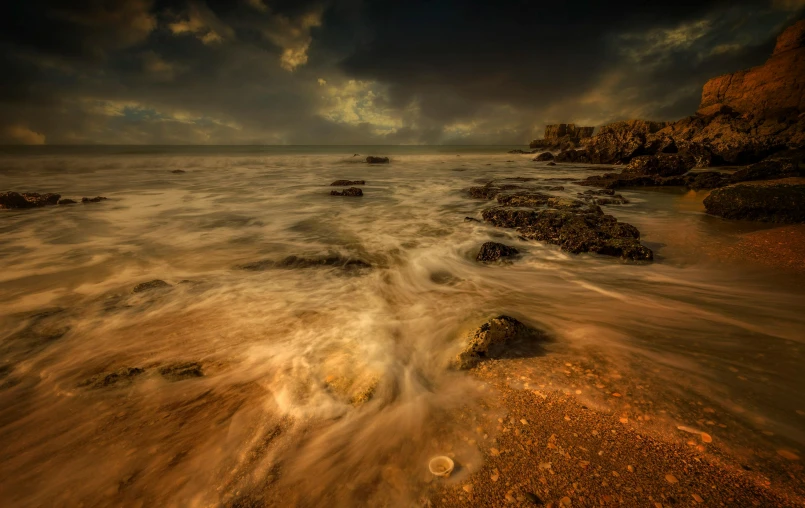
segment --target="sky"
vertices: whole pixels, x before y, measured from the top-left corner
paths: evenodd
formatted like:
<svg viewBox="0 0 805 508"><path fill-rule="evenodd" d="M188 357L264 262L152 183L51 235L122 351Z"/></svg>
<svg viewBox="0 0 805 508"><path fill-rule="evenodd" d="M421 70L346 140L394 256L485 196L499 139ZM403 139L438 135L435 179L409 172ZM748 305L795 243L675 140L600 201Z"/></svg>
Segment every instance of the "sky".
<svg viewBox="0 0 805 508"><path fill-rule="evenodd" d="M544 2L521 0L482 2L450 0L168 0L10 0L0 21L0 144L523 144L541 135L546 124L562 122L596 126L623 119L673 120L695 113L703 84L711 77L761 64L769 57L777 34L805 14L805 0L660 2L580 0Z"/></svg>

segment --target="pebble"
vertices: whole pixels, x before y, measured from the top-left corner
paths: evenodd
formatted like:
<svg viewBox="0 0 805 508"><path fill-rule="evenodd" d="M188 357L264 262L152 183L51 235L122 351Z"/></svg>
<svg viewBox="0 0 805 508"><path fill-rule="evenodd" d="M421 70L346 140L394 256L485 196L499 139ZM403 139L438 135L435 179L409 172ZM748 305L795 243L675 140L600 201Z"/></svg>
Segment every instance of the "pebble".
<svg viewBox="0 0 805 508"><path fill-rule="evenodd" d="M673 484L679 483L678 482L677 478L674 475L668 474L665 477L668 483Z"/></svg>
<svg viewBox="0 0 805 508"><path fill-rule="evenodd" d="M703 501L704 501L702 497L696 494L692 494L693 499L698 503L703 503Z"/></svg>
<svg viewBox="0 0 805 508"><path fill-rule="evenodd" d="M560 503L561 506L571 506L571 500L569 497L565 496L566 497L561 498Z"/></svg>
<svg viewBox="0 0 805 508"><path fill-rule="evenodd" d="M628 464L627 469L629 472L634 472L634 467L630 465L629 466Z"/></svg>
<svg viewBox="0 0 805 508"><path fill-rule="evenodd" d="M466 484L462 486L463 490L467 492L467 493L471 493L473 489L473 488L472 484Z"/></svg>
<svg viewBox="0 0 805 508"><path fill-rule="evenodd" d="M712 442L712 438L709 434L702 432L700 436L701 436L701 440L705 443L710 443Z"/></svg>
<svg viewBox="0 0 805 508"><path fill-rule="evenodd" d="M782 449L776 451L781 456L789 460L799 460L800 458L798 455L788 450Z"/></svg>
<svg viewBox="0 0 805 508"><path fill-rule="evenodd" d="M493 456L498 456L500 455L500 451L496 448L490 448L490 454Z"/></svg>

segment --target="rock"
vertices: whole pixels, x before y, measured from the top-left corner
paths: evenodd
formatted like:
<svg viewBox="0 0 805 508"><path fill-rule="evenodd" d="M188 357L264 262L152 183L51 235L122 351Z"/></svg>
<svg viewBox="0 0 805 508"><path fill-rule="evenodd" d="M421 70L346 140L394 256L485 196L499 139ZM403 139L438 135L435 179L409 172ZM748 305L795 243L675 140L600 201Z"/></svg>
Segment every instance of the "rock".
<svg viewBox="0 0 805 508"><path fill-rule="evenodd" d="M718 172L711 171L709 172L705 172L695 173L687 175L686 179L688 187L694 190L704 190L717 188L729 184L729 175Z"/></svg>
<svg viewBox="0 0 805 508"><path fill-rule="evenodd" d="M698 114L704 115L716 108L728 107L741 114L749 113L756 115L771 111L793 108L801 111L805 110L805 19L787 28L778 38L774 51L766 63L760 66L713 78L704 85Z"/></svg>
<svg viewBox="0 0 805 508"><path fill-rule="evenodd" d="M802 163L803 151L789 151L766 158L762 161L741 169L732 174L731 179L732 183L757 180L765 180L785 178L801 176L805 171Z"/></svg>
<svg viewBox="0 0 805 508"><path fill-rule="evenodd" d="M330 184L330 186L348 186L361 185L365 185L365 181L363 180L357 180L353 181L349 180L337 180Z"/></svg>
<svg viewBox="0 0 805 508"><path fill-rule="evenodd" d="M180 362L161 366L158 370L159 374L166 379L173 382L186 379L202 377L204 376L201 364L197 362Z"/></svg>
<svg viewBox="0 0 805 508"><path fill-rule="evenodd" d="M487 184L488 185L472 187L468 189L469 196L476 199L493 199L496 195L500 193L501 189L497 187Z"/></svg>
<svg viewBox="0 0 805 508"><path fill-rule="evenodd" d="M704 205L707 213L729 219L750 220L755 221L781 223L800 223L805 222L805 179L799 178L794 178L765 182L740 183L713 190L704 200Z"/></svg>
<svg viewBox="0 0 805 508"><path fill-rule="evenodd" d="M506 152L509 154L531 154L536 153L536 150L529 151L525 151L521 149L516 149Z"/></svg>
<svg viewBox="0 0 805 508"><path fill-rule="evenodd" d="M663 153L655 155L637 156L632 159L622 173L624 175L656 175L664 177L681 175L687 172L696 165L696 161L692 156L685 154L668 154Z"/></svg>
<svg viewBox="0 0 805 508"><path fill-rule="evenodd" d="M535 157L532 161L551 161L554 159L554 155L550 152L543 152Z"/></svg>
<svg viewBox="0 0 805 508"><path fill-rule="evenodd" d="M482 246L476 258L477 261L486 262L497 261L504 257L510 257L519 254L519 252L516 248L508 246L507 245L495 242L485 242Z"/></svg>
<svg viewBox="0 0 805 508"><path fill-rule="evenodd" d="M332 196L337 196L358 197L362 197L363 193L361 189L356 187L351 187L342 191L337 191L333 190L330 194Z"/></svg>
<svg viewBox="0 0 805 508"><path fill-rule="evenodd" d="M553 162L550 162L546 165L549 166L555 166L556 164L556 163L552 161Z"/></svg>
<svg viewBox="0 0 805 508"><path fill-rule="evenodd" d="M261 271L269 269L299 269L323 267L340 268L347 270L354 270L366 268L371 268L370 264L362 260L349 257L344 257L337 254L331 254L326 256L308 257L289 256L280 261L264 260L246 264L240 266L241 269L252 271Z"/></svg>
<svg viewBox="0 0 805 508"><path fill-rule="evenodd" d="M628 162L632 158L645 153L644 146L649 135L657 132L666 126L666 122L656 122L641 120L631 120L618 122L601 127L598 134L589 140L586 151L591 162L597 164L611 164Z"/></svg>
<svg viewBox="0 0 805 508"><path fill-rule="evenodd" d="M143 374L145 370L141 368L125 367L109 373L102 373L97 375L78 384L79 387L102 388L113 386L121 387L130 385L135 378Z"/></svg>
<svg viewBox="0 0 805 508"><path fill-rule="evenodd" d="M464 222L481 222L480 220L472 217L468 217L468 216L464 218Z"/></svg>
<svg viewBox="0 0 805 508"><path fill-rule="evenodd" d="M612 196L615 194L614 190L608 189L591 190L593 189L585 191L584 191L583 195L603 195Z"/></svg>
<svg viewBox="0 0 805 508"><path fill-rule="evenodd" d="M387 157L367 156L366 159L366 163L373 164L386 164L390 162L389 158Z"/></svg>
<svg viewBox="0 0 805 508"><path fill-rule="evenodd" d="M70 199L60 199L58 202L59 205L65 205L78 203L74 200Z"/></svg>
<svg viewBox="0 0 805 508"><path fill-rule="evenodd" d="M497 227L514 228L525 238L557 245L563 249L572 253L589 252L618 257L629 260L653 260L653 252L639 243L640 232L632 225L620 222L613 216L600 213L582 213L566 210L523 210L500 207L483 210L483 218Z"/></svg>
<svg viewBox="0 0 805 508"><path fill-rule="evenodd" d="M522 207L540 207L548 204L548 202L553 196L539 192L522 192L524 193L508 194L501 194L497 196L497 201L501 206Z"/></svg>
<svg viewBox="0 0 805 508"><path fill-rule="evenodd" d="M539 339L541 335L538 331L525 325L512 317L502 315L489 320L467 337L467 344L463 351L455 358L453 365L459 369L468 369L474 367L482 358L494 357L497 352L495 346L500 346L512 340L532 340Z"/></svg>
<svg viewBox="0 0 805 508"><path fill-rule="evenodd" d="M176 174L182 174L187 172L184 170L178 169L174 169L176 170L172 170L171 173Z"/></svg>
<svg viewBox="0 0 805 508"><path fill-rule="evenodd" d="M554 159L556 162L571 163L590 163L591 160L586 150L578 150L572 149L563 151L556 155Z"/></svg>
<svg viewBox="0 0 805 508"><path fill-rule="evenodd" d="M614 190L604 189L601 191L595 192L591 191L587 191L584 193L578 193L577 195L588 203L596 205L616 205L629 204L628 200L619 194L614 194Z"/></svg>
<svg viewBox="0 0 805 508"><path fill-rule="evenodd" d="M552 124L545 127L544 139L535 139L530 144L530 148L568 149L576 147L591 137L594 131L595 127L578 127L574 124Z"/></svg>
<svg viewBox="0 0 805 508"><path fill-rule="evenodd" d="M97 196L93 198L83 197L81 201L83 203L95 203L100 202L107 199L106 197L98 196Z"/></svg>
<svg viewBox="0 0 805 508"><path fill-rule="evenodd" d="M138 293L155 289L164 289L172 287L171 285L164 281L160 280L152 280L152 281L141 283L135 286L133 290L134 293Z"/></svg>
<svg viewBox="0 0 805 508"><path fill-rule="evenodd" d="M0 209L24 209L40 207L57 204L61 196L58 194L48 193L44 194L32 193L19 193L11 191L0 194Z"/></svg>

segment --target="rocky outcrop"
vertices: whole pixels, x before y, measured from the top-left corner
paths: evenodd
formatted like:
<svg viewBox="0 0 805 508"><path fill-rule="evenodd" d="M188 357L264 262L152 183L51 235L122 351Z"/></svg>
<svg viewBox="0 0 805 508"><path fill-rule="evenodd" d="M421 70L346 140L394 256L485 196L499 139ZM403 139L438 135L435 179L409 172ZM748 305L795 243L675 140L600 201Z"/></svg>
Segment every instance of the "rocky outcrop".
<svg viewBox="0 0 805 508"><path fill-rule="evenodd" d="M338 191L334 190L330 192L331 197L332 196L360 197L364 195L361 189L356 187L351 187L342 191Z"/></svg>
<svg viewBox="0 0 805 508"><path fill-rule="evenodd" d="M174 382L194 378L203 377L204 375L201 364L197 362L179 362L162 366L158 370L159 374L168 381Z"/></svg>
<svg viewBox="0 0 805 508"><path fill-rule="evenodd" d="M805 156L805 150L790 150L788 151L779 153L769 157L760 162L741 169L735 172L731 177L731 181L736 183L745 181L764 180L804 176L805 170L803 166L803 156Z"/></svg>
<svg viewBox="0 0 805 508"><path fill-rule="evenodd" d="M138 293L152 290L157 289L166 289L172 287L170 284L162 280L152 280L152 281L141 283L135 286L133 290L134 293Z"/></svg>
<svg viewBox="0 0 805 508"><path fill-rule="evenodd" d="M63 205L74 204L78 203L76 201L71 199L66 198L64 199L60 199L58 202L59 205Z"/></svg>
<svg viewBox="0 0 805 508"><path fill-rule="evenodd" d="M590 139L587 144L586 151L590 161L595 164L614 164L627 162L636 156L645 154L645 144L649 135L657 132L666 126L666 122L656 122L641 120L628 120L603 126L597 135Z"/></svg>
<svg viewBox="0 0 805 508"><path fill-rule="evenodd" d="M595 127L578 127L574 124L554 124L552 125L546 125L544 139L535 139L530 144L530 148L555 149L565 150L577 147L592 136Z"/></svg>
<svg viewBox="0 0 805 508"><path fill-rule="evenodd" d="M763 182L752 182L736 184L714 190L704 199L704 205L707 213L730 219L736 219L780 223L805 223L805 178L793 178Z"/></svg>
<svg viewBox="0 0 805 508"><path fill-rule="evenodd" d="M366 159L366 163L373 164L386 164L390 162L389 158L387 157L367 156Z"/></svg>
<svg viewBox="0 0 805 508"><path fill-rule="evenodd" d="M365 181L363 180L357 180L353 181L349 180L337 180L330 184L330 186L348 186L361 185L365 185Z"/></svg>
<svg viewBox="0 0 805 508"><path fill-rule="evenodd" d="M533 161L543 162L546 161L551 161L554 159L554 155L550 152L544 152L540 154L533 158Z"/></svg>
<svg viewBox="0 0 805 508"><path fill-rule="evenodd" d="M760 66L713 78L704 85L698 114L707 115L719 110L725 106L740 114L750 114L757 115L772 111L790 109L805 111L805 20L801 20L788 28L779 36L773 53L766 63Z"/></svg>
<svg viewBox="0 0 805 508"><path fill-rule="evenodd" d="M662 153L657 155L637 156L632 159L622 173L628 175L657 175L663 177L683 175L696 166L696 161L693 157L683 154L668 154Z"/></svg>
<svg viewBox="0 0 805 508"><path fill-rule="evenodd" d="M538 331L509 316L502 315L491 319L482 325L475 331L468 335L466 339L467 343L463 351L457 355L453 362L454 367L461 369L469 369L475 366L483 359L498 356L501 347L508 342L519 340L532 341L542 339L542 334Z"/></svg>
<svg viewBox="0 0 805 508"><path fill-rule="evenodd" d="M24 209L41 207L57 204L61 196L58 194L49 193L45 194L31 193L19 193L11 191L0 194L0 209Z"/></svg>
<svg viewBox="0 0 805 508"><path fill-rule="evenodd" d="M523 238L549 243L560 246L564 250L575 254L587 252L620 257L627 260L653 260L653 252L639 242L640 234L634 226L617 221L616 217L599 213L578 213L573 211L553 209L533 210L514 209L502 207L483 210L484 219L496 226L516 229Z"/></svg>
<svg viewBox="0 0 805 508"><path fill-rule="evenodd" d="M508 246L507 245L495 242L485 242L476 257L476 260L482 262L491 262L500 260L502 258L515 256L520 253L516 248Z"/></svg>
<svg viewBox="0 0 805 508"><path fill-rule="evenodd" d="M571 150L565 150L556 155L554 159L556 162L569 163L591 163L591 160L587 151L583 150L569 149Z"/></svg>

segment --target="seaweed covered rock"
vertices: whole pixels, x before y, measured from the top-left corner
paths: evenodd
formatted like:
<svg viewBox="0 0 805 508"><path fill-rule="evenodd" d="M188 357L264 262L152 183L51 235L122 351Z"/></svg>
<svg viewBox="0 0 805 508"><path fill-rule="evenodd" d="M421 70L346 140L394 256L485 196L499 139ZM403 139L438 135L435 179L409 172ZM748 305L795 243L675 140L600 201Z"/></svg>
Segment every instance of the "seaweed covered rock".
<svg viewBox="0 0 805 508"><path fill-rule="evenodd" d="M485 242L476 257L476 260L482 262L488 262L497 261L505 257L510 257L519 254L519 252L516 248L508 246L507 245L495 242Z"/></svg>
<svg viewBox="0 0 805 508"><path fill-rule="evenodd" d="M453 364L457 369L469 369L473 367L484 358L496 356L498 347L513 340L538 340L543 337L540 332L509 316L501 315L487 321L467 337L467 344L462 352L454 359Z"/></svg>
<svg viewBox="0 0 805 508"><path fill-rule="evenodd" d="M388 164L390 161L388 157L367 156L366 159L366 163L373 164Z"/></svg>
<svg viewBox="0 0 805 508"><path fill-rule="evenodd" d="M32 193L19 193L11 191L11 192L0 193L0 209L23 209L34 208L52 205L56 205L61 197L59 194L48 193L44 194Z"/></svg>
<svg viewBox="0 0 805 508"><path fill-rule="evenodd" d="M572 211L551 209L529 210L495 207L483 211L483 218L495 226L516 229L524 238L554 244L571 253L581 253L588 252L619 257L626 260L653 260L653 252L639 242L640 234L635 226L617 221L615 217L601 213L580 213Z"/></svg>
<svg viewBox="0 0 805 508"><path fill-rule="evenodd" d="M362 197L363 193L361 189L356 187L351 187L342 191L338 191L334 190L330 192L331 196L357 197Z"/></svg>
<svg viewBox="0 0 805 508"><path fill-rule="evenodd" d="M805 222L805 178L793 178L763 182L752 182L735 184L712 191L704 200L704 205L707 213L729 219L747 220L778 223L800 223Z"/></svg>

